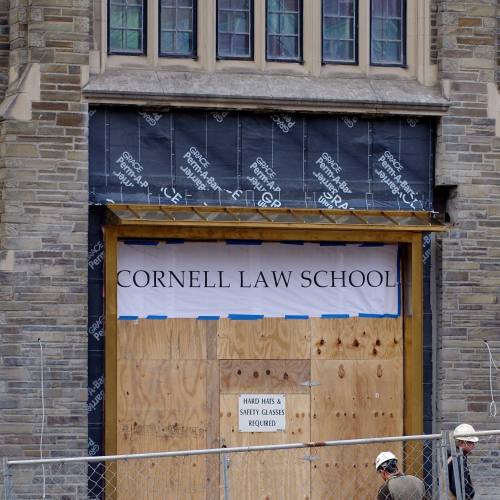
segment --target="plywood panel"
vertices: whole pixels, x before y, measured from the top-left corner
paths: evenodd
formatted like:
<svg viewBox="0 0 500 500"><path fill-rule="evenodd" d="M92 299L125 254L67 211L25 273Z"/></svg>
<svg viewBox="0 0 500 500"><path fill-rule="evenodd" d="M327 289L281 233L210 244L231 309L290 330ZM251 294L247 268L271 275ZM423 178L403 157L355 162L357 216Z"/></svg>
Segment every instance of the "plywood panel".
<svg viewBox="0 0 500 500"><path fill-rule="evenodd" d="M312 345L312 350L311 354L313 359L385 359L402 355L403 344L402 339L402 317L397 318L363 318L327 319L317 318L311 319Z"/></svg>
<svg viewBox="0 0 500 500"><path fill-rule="evenodd" d="M266 393L302 393L309 394L310 388L302 383L310 380L310 360L220 360L220 388L222 393L253 393L257 392Z"/></svg>
<svg viewBox="0 0 500 500"><path fill-rule="evenodd" d="M230 478L231 497L243 500L266 499L308 499L310 492L310 467L309 462L303 458L310 453L305 449L298 450L272 451L230 456ZM238 394L221 394L221 416L220 420L221 438L226 446L241 446L285 443L306 441L310 440L310 399L308 394L286 394L286 432L270 433L238 433Z"/></svg>
<svg viewBox="0 0 500 500"><path fill-rule="evenodd" d="M119 453L124 453L197 448L205 446L207 418L206 397L206 361L162 361L158 360L144 361L123 360L118 363L119 386L118 391L118 431Z"/></svg>
<svg viewBox="0 0 500 500"><path fill-rule="evenodd" d="M402 356L391 359L373 360L312 360L311 377L320 384L311 388L311 437L313 441L399 435L403 433L403 387ZM402 443L392 443L388 445L370 445L327 448L318 450L319 460L314 462L311 471L312 499L331 498L331 489L342 483L341 493L337 498L347 499L356 498L374 498L380 482L374 470L374 459L379 452L389 449L402 459Z"/></svg>
<svg viewBox="0 0 500 500"><path fill-rule="evenodd" d="M199 321L195 319L168 319L162 320L141 319L132 321L126 320L118 321L118 359L207 359L207 322Z"/></svg>
<svg viewBox="0 0 500 500"><path fill-rule="evenodd" d="M310 320L287 320L280 318L266 318L261 320L237 321L222 318L218 323L218 359L308 359L310 355Z"/></svg>

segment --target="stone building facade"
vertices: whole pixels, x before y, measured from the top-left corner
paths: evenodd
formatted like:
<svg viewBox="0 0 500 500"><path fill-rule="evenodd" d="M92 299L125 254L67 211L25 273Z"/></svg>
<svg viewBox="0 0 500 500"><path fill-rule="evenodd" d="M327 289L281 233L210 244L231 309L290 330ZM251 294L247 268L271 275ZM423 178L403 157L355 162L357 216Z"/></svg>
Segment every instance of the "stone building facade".
<svg viewBox="0 0 500 500"><path fill-rule="evenodd" d="M276 67L269 71L277 86L271 94L268 86L258 87L263 71L226 67L213 88L215 67L189 69L176 62L155 68L149 64L128 64L123 55L116 64L110 61L102 42L106 38L105 5L87 0L0 0L0 317L0 455L11 458L33 458L39 456L41 379L40 365L43 354L45 410L44 456L74 456L88 452L88 214L89 104L168 106L239 107L248 99L248 86L242 83L241 72L254 79L252 101L254 108L365 113L372 104L363 95L349 92L353 83L372 92L378 82L394 92L384 99L377 95L380 113L405 112L418 115L431 106L439 117L435 164L436 207L445 212L451 225L448 234L433 239L429 320L432 324L434 343L427 344L427 385L427 431L448 429L465 420L480 430L500 428L500 417L488 416L490 401L489 359L483 339L487 339L498 365L500 348L499 269L500 245L500 106L498 69L500 8L495 0L422 0L427 25L421 27L413 76L397 74L332 74L310 80L324 88L335 87L335 93L319 90L313 102L305 104L300 93L311 87L298 85L298 93L280 101L279 96L305 75L282 75ZM497 498L500 493L498 440L492 439L479 448L481 498ZM495 399L500 400L500 381L493 371L492 389ZM181 96L186 80L194 89L188 97ZM159 72L165 80L161 88L153 85Z"/></svg>

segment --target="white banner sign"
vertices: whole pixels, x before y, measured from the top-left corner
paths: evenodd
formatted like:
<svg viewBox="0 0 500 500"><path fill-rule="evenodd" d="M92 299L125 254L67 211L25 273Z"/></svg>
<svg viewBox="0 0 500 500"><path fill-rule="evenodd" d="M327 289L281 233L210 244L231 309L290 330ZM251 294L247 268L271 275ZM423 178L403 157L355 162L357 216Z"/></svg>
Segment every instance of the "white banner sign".
<svg viewBox="0 0 500 500"><path fill-rule="evenodd" d="M257 244L234 244L223 242L188 242L184 243L152 242L147 245L130 242L118 243L118 315L125 317L166 317L212 319L227 317L235 319L252 319L260 317L278 317L299 318L303 317L399 316L399 291L398 250L396 245L375 246L265 243Z"/></svg>
<svg viewBox="0 0 500 500"><path fill-rule="evenodd" d="M239 432L271 432L284 431L286 419L285 404L285 395L275 394L241 394L239 397L239 407L238 411L239 419Z"/></svg>

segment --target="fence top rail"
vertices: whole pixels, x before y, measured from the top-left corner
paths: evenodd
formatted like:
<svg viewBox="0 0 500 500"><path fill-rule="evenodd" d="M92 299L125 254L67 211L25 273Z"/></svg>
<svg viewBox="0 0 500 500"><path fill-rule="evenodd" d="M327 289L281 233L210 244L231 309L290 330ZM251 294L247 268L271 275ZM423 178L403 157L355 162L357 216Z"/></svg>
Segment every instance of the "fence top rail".
<svg viewBox="0 0 500 500"><path fill-rule="evenodd" d="M339 446L361 445L365 444L432 440L436 440L442 438L443 434L429 434L427 435L398 436L354 439L296 443L269 445L249 446L226 448L217 448L146 453L99 456L89 456L57 458L19 460L6 460L6 465L30 465L55 463L96 462L113 461L131 459L143 459L188 456L222 454L293 449Z"/></svg>

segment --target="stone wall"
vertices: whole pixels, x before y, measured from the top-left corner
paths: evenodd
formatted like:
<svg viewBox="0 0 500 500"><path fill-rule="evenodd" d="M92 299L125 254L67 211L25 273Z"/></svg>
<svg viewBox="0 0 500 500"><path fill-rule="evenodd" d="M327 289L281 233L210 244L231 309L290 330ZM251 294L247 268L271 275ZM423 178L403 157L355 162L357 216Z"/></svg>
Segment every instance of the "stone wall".
<svg viewBox="0 0 500 500"><path fill-rule="evenodd" d="M500 138L495 137L495 120L488 116L488 84L495 86L497 65L496 28L497 27L497 0L467 1L443 1L439 3L437 17L438 39L438 58L440 75L449 91L452 105L448 114L442 119L438 144L437 185L454 186L448 204L448 212L454 225L449 234L438 241L438 305L439 309L438 330L439 347L438 368L438 409L439 425L449 430L464 420L479 429L500 428L500 419L487 416L490 399L488 354L482 339L488 339L497 361L500 350L500 313L499 304L500 282L500 207ZM482 458L482 463L473 469L480 498L498 498L500 494L500 476L498 466L499 439L482 439L476 451L475 460ZM500 400L500 378L493 380L496 400Z"/></svg>
<svg viewBox="0 0 500 500"><path fill-rule="evenodd" d="M82 103L81 90L88 63L89 0L32 0L28 10L26 1L11 2L10 19L10 67L12 100L4 112L0 129L0 454L12 458L38 458L41 424L41 343L44 359L45 433L43 451L44 456L81 455L87 451L87 334L87 220L88 216L87 145L87 105ZM19 498L41 498L40 481L26 473L17 482ZM86 472L74 475L75 488L86 488ZM0 68L0 90L4 73ZM35 477L41 470L31 470ZM17 85L24 81L22 90Z"/></svg>

